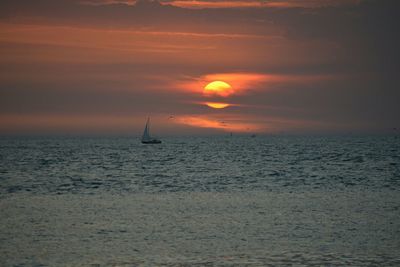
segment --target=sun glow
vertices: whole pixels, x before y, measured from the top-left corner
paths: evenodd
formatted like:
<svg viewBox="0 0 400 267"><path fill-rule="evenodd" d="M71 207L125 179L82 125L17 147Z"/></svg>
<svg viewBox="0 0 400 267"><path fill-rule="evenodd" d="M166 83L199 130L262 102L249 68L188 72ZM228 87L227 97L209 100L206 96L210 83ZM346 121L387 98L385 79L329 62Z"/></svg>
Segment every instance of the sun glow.
<svg viewBox="0 0 400 267"><path fill-rule="evenodd" d="M179 116L175 119L175 123L181 124L194 127L204 128L217 129L228 132L240 132L245 133L247 132L256 133L265 131L265 125L259 123L246 121L247 122L242 122L246 120L246 119L234 117L229 117L224 116L224 118L220 117L198 116L193 116L189 115L185 116Z"/></svg>
<svg viewBox="0 0 400 267"><path fill-rule="evenodd" d="M225 82L221 81L213 81L205 86L204 89L203 93L207 96L217 96L226 97L232 94L233 93L233 89L231 85Z"/></svg>
<svg viewBox="0 0 400 267"><path fill-rule="evenodd" d="M226 103L209 102L208 102L204 103L209 107L217 109L222 109L230 106L230 104Z"/></svg>

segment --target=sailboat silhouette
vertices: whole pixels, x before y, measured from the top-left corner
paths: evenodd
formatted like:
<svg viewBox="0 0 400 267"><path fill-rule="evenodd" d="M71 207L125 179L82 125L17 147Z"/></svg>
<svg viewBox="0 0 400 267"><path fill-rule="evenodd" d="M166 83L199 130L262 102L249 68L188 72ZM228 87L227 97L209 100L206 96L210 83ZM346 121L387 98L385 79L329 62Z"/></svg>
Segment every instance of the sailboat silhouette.
<svg viewBox="0 0 400 267"><path fill-rule="evenodd" d="M144 144L160 144L161 142L161 140L159 140L153 137L151 137L150 132L150 118L148 118L146 124L142 137L141 142Z"/></svg>

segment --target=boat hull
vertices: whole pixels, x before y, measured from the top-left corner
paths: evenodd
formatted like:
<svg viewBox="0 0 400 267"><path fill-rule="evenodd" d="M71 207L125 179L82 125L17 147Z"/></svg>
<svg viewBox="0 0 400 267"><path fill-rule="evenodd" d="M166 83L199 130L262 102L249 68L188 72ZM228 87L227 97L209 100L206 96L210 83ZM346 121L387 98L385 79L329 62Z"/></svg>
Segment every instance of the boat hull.
<svg viewBox="0 0 400 267"><path fill-rule="evenodd" d="M143 144L159 144L163 143L159 140L151 140L147 141L142 141Z"/></svg>

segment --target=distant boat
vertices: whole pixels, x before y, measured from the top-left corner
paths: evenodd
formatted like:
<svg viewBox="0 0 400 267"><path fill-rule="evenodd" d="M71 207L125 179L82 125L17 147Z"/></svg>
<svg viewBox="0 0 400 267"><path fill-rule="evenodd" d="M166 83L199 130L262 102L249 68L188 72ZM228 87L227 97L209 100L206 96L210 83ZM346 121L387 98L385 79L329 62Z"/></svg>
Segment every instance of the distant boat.
<svg viewBox="0 0 400 267"><path fill-rule="evenodd" d="M146 124L141 141L144 144L160 144L161 142L161 140L159 140L153 137L151 137L150 132L150 118L148 118Z"/></svg>

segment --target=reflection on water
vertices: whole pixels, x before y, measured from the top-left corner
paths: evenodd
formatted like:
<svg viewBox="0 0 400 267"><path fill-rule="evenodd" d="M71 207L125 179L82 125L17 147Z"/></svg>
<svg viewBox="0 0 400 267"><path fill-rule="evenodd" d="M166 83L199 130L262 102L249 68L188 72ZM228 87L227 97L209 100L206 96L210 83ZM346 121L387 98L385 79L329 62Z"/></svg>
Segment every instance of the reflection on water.
<svg viewBox="0 0 400 267"><path fill-rule="evenodd" d="M300 265L331 266L400 265L398 254L400 247L400 165L399 140L391 137L320 137L231 137L167 139L161 145L151 146L141 145L138 140L126 138L5 138L0 140L0 265L106 265L128 266L135 265L248 265L253 266Z"/></svg>

